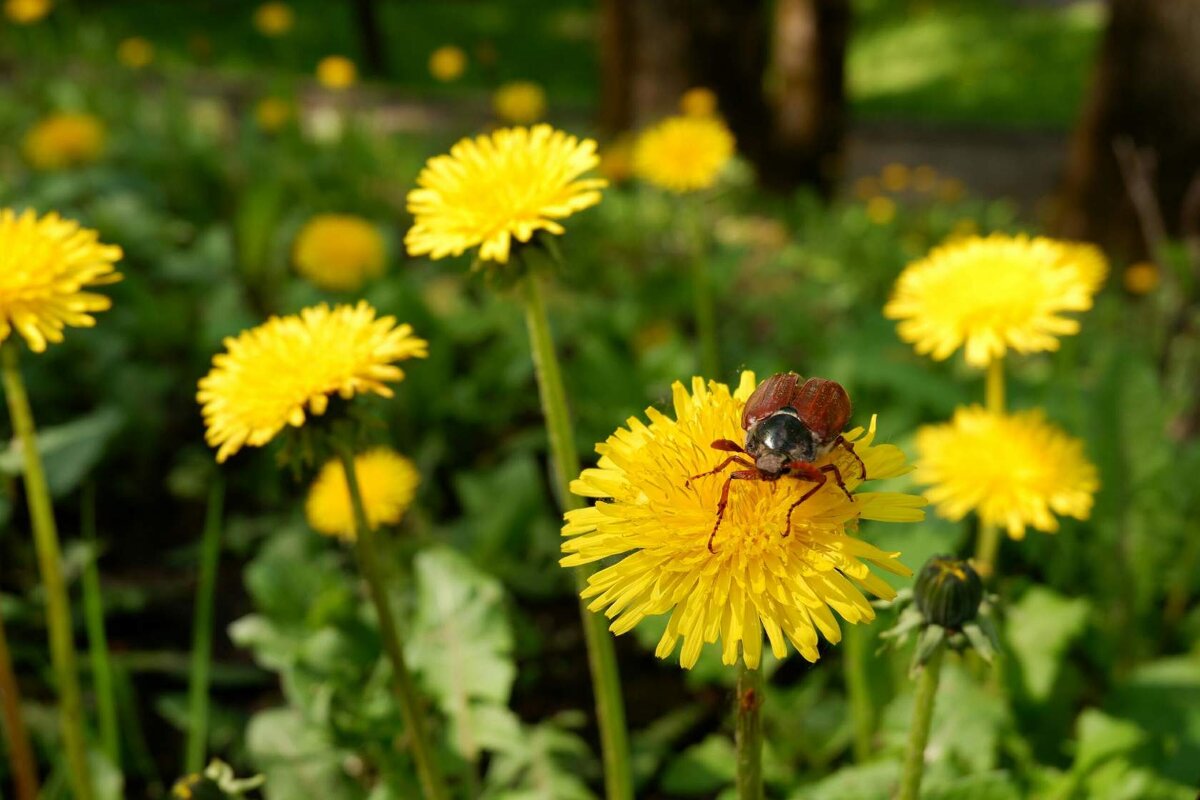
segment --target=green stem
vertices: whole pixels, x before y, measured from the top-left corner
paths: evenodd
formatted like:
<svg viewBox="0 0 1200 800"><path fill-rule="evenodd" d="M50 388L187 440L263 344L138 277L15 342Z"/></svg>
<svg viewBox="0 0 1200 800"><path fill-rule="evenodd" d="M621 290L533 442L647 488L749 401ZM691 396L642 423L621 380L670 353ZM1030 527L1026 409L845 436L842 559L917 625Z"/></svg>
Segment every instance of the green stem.
<svg viewBox="0 0 1200 800"><path fill-rule="evenodd" d="M74 800L93 800L93 787L88 764L81 695L68 592L61 568L61 554L50 496L37 444L34 420L20 371L17 345L11 340L0 348L4 384L13 427L23 451L25 486L39 568L45 591L51 655L59 696L61 732Z"/></svg>
<svg viewBox="0 0 1200 800"><path fill-rule="evenodd" d="M918 680L912 720L910 728L901 784L898 800L918 800L923 773L925 750L927 746L945 647L939 646L924 666Z"/></svg>
<svg viewBox="0 0 1200 800"><path fill-rule="evenodd" d="M567 405L566 394L551 331L539 277L527 263L529 271L521 281L526 318L551 453L553 483L561 508L568 510L581 507L583 502L569 491L570 482L581 472ZM632 800L633 785L623 699L614 645L603 616L589 611L580 597L580 609L592 680L606 781L606 797L610 800ZM574 569L577 587L582 592L595 568L590 565Z"/></svg>
<svg viewBox="0 0 1200 800"><path fill-rule="evenodd" d="M843 648L844 658L844 676L854 728L853 748L854 758L857 763L863 763L870 757L875 726L875 714L870 684L867 673L867 647L868 630L863 625L849 625L845 632Z"/></svg>
<svg viewBox="0 0 1200 800"><path fill-rule="evenodd" d="M763 733L762 728L761 709L764 699L763 688L764 684L761 670L747 668L743 662L740 667L736 695L736 720L735 739L737 766L736 785L738 800L763 800L762 760Z"/></svg>
<svg viewBox="0 0 1200 800"><path fill-rule="evenodd" d="M981 522L977 542L974 565L980 576L987 580L992 577L1000 543L1000 528L993 523ZM1006 414L1006 398L1004 360L1002 356L993 359L989 364L986 375L985 393L986 407L990 413L999 415Z"/></svg>
<svg viewBox="0 0 1200 800"><path fill-rule="evenodd" d="M120 768L120 741L109 649L106 636L103 597L98 565L99 551L96 520L95 486L89 481L83 488L81 515L82 537L90 546L91 556L85 564L82 579L83 601L93 685L96 701L102 747L113 765Z"/></svg>
<svg viewBox="0 0 1200 800"><path fill-rule="evenodd" d="M389 603L374 541L375 534L369 523L357 476L354 451L347 443L338 441L337 449L344 471L355 519L356 534L355 545L358 562L378 617L382 641L392 665L393 690L404 720L413 757L426 800L446 800L450 797L439 769L429 737L428 728L417 692L405 658L402 642Z"/></svg>
<svg viewBox="0 0 1200 800"><path fill-rule="evenodd" d="M691 273L694 313L700 352L700 367L704 377L708 379L718 379L720 368L717 342L715 308L708 256L707 235L698 206L693 211L691 252L689 258Z"/></svg>
<svg viewBox="0 0 1200 800"><path fill-rule="evenodd" d="M8 749L16 790L17 800L37 800L39 792L37 768L21 709L19 687L14 672L2 616L0 616L0 713L3 717L5 731L7 735Z"/></svg>
<svg viewBox="0 0 1200 800"><path fill-rule="evenodd" d="M213 634L215 587L220 554L224 492L224 482L217 475L210 486L201 545L199 571L193 619L193 636L189 682L189 721L185 754L185 768L188 773L197 773L203 769L207 750L209 710L209 680Z"/></svg>

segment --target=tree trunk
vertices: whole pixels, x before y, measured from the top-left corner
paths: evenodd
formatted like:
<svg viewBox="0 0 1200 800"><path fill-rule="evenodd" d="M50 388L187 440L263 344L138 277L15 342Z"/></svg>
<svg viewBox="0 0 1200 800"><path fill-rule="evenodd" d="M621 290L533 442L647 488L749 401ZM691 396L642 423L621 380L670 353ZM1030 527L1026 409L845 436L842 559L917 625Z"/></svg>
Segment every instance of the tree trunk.
<svg viewBox="0 0 1200 800"><path fill-rule="evenodd" d="M1115 149L1137 149L1152 156L1154 163L1153 188L1169 235L1180 233L1187 189L1200 172L1200 3L1180 0L1113 0L1110 19L1089 96L1073 139L1060 204L1053 226L1059 235L1098 242L1124 258L1146 254L1145 238L1123 179Z"/></svg>
<svg viewBox="0 0 1200 800"><path fill-rule="evenodd" d="M388 76L388 66L376 0L354 0L355 17L366 73L377 78L384 78Z"/></svg>

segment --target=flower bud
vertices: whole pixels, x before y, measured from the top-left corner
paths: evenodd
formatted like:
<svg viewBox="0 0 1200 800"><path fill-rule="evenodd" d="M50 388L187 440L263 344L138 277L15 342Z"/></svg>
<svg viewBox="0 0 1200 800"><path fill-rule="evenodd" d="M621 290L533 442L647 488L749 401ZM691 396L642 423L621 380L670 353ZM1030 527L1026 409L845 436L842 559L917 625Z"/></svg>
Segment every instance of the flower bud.
<svg viewBox="0 0 1200 800"><path fill-rule="evenodd" d="M963 625L975 619L984 596L983 582L968 561L947 556L933 556L923 567L915 583L914 594L916 605L928 623L938 625L951 630L960 630Z"/></svg>

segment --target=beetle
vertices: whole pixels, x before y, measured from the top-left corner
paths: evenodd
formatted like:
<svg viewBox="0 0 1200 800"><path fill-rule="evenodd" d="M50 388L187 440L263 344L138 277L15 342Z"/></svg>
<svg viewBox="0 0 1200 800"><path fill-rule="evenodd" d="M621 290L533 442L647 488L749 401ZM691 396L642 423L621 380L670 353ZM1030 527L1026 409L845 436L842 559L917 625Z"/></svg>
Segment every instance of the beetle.
<svg viewBox="0 0 1200 800"><path fill-rule="evenodd" d="M840 445L855 458L860 469L861 480L868 480L865 464L842 434L853 409L846 390L836 381L815 377L806 380L794 372L774 374L760 383L744 407L740 425L746 432L744 446L730 439L717 439L710 444L714 450L734 453L711 470L689 477L685 486L700 478L721 473L734 464L744 467L729 474L724 483L717 507L717 518L708 541L708 548L713 554L715 537L724 517L732 480L775 481L787 476L814 483L788 510L785 537L790 534L792 513L826 484L830 475L842 491L853 501L839 468L833 463L817 466L814 462Z"/></svg>

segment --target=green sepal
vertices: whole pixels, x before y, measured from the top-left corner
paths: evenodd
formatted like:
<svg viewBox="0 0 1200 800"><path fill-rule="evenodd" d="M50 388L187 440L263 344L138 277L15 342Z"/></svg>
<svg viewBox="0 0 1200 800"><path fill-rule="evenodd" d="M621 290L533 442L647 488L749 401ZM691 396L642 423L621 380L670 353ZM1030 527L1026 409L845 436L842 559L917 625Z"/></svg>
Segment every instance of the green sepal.
<svg viewBox="0 0 1200 800"><path fill-rule="evenodd" d="M914 677L946 640L946 629L939 625L930 624L924 628L917 640L912 662L910 666L910 676Z"/></svg>

